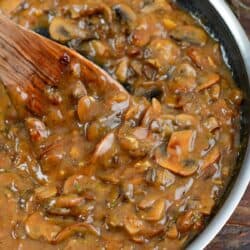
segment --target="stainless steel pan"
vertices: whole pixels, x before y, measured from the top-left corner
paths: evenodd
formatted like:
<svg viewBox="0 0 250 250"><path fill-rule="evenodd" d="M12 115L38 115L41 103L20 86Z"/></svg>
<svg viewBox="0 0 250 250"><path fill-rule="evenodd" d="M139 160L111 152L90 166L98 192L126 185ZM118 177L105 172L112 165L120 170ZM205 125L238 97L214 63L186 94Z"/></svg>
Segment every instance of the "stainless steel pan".
<svg viewBox="0 0 250 250"><path fill-rule="evenodd" d="M246 190L250 180L250 44L246 35L238 21L224 0L176 0L177 4L200 19L205 26L222 44L226 59L232 70L237 85L242 89L245 94L245 100L242 106L241 135L241 148L236 167L235 173L220 205L217 209L215 214L210 221L208 225L201 234L190 243L187 249L198 250L205 248L222 228L230 217L240 201Z"/></svg>

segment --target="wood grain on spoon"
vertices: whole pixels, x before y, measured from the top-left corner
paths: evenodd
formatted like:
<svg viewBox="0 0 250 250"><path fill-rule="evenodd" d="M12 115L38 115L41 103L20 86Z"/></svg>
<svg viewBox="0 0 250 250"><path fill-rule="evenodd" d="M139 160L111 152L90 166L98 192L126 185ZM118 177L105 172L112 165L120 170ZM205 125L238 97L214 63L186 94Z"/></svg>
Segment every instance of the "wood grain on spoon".
<svg viewBox="0 0 250 250"><path fill-rule="evenodd" d="M85 79L85 83L90 83L94 82L98 84L97 86L108 91L114 90L129 95L121 85L110 77L107 73L91 62L74 51L45 38L31 31L29 31L15 24L7 18L0 14L0 78L7 89L15 106L18 110L20 114L25 115L26 109L38 115L42 115L45 111L46 105L50 105L43 95L43 90L46 85L55 86L59 84L64 72L72 65L76 63L80 63L82 73Z"/></svg>

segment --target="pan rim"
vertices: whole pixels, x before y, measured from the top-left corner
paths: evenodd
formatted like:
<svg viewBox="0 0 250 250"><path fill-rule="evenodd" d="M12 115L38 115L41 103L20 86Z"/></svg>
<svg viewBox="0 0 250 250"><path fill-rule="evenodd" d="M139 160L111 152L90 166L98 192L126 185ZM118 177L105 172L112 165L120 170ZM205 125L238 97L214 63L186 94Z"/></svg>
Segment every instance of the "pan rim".
<svg viewBox="0 0 250 250"><path fill-rule="evenodd" d="M247 189L248 185L250 181L250 138L248 138L248 144L242 165L238 175L232 188L228 196L225 201L216 214L210 222L206 227L201 234L198 235L190 244L186 249L191 250L204 249L214 238L221 230L233 213ZM250 86L250 43L246 34L241 25L227 4L224 0L208 0L214 9L221 17L230 31L237 45L244 63L245 67L248 77L248 83Z"/></svg>

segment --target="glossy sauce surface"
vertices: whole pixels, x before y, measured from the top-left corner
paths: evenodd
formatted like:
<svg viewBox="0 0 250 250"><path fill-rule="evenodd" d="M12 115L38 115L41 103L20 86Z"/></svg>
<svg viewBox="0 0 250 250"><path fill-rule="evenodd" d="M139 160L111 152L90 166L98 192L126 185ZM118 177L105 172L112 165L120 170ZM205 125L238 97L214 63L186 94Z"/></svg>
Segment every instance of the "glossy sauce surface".
<svg viewBox="0 0 250 250"><path fill-rule="evenodd" d="M222 58L219 43L210 38L197 21L176 7L173 2L164 0L105 0L101 1L91 0L82 1L72 0L54 1L50 0L10 1L1 0L0 7L3 12L16 22L56 41L71 47L99 65L122 84L132 96L130 100L125 94L96 87L95 80L86 83L78 63L70 63L58 86L45 89L44 94L51 104L43 109L42 116L33 110L23 121L13 107L3 86L0 86L0 224L0 249L177 249L182 248L203 229L225 189L232 174L239 149L240 109L242 94L236 87L231 75Z"/></svg>

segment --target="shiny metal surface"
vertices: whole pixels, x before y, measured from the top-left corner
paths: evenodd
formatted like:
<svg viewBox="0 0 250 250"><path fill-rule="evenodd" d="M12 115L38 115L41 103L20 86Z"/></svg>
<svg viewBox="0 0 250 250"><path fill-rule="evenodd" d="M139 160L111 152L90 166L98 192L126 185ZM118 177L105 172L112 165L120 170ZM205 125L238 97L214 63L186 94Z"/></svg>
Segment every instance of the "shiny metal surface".
<svg viewBox="0 0 250 250"><path fill-rule="evenodd" d="M250 144L249 131L245 135L249 138L243 138L246 140L246 144L244 152L241 152L242 156L241 155L242 160L240 163L240 167L231 187L225 198L225 201L216 214L201 234L191 242L187 249L192 250L198 250L203 249L209 244L222 228L226 223L232 214L239 203L245 192L248 186L250 179ZM247 98L249 98L250 80L250 43L243 29L229 7L224 0L208 0L206 4L210 4L212 8L216 11L223 20L231 34L235 42L230 46L236 46L239 48L235 48L239 51L240 55L236 55L241 57L243 62L243 67L241 70L237 69L237 73L240 77L244 72L246 75L245 82L243 83L246 88L243 88L248 90L248 93L246 93ZM248 110L245 119L243 113L243 119L247 120L246 126L249 126L249 121L250 119L249 112ZM191 1L193 6L201 1ZM250 110L249 102L245 108ZM217 21L212 20L214 24ZM222 26L222 30L224 29ZM219 19L218 24L219 26Z"/></svg>

